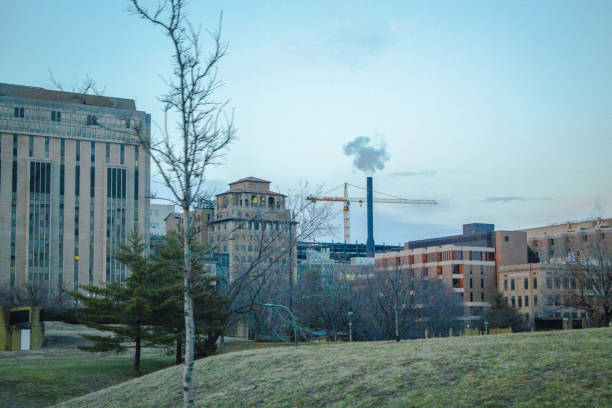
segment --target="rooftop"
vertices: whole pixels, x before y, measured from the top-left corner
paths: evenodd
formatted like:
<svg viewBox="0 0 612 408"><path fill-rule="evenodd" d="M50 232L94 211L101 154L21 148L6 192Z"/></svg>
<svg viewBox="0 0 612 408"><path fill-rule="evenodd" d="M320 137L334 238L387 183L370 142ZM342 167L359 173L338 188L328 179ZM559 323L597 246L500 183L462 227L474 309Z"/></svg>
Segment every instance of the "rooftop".
<svg viewBox="0 0 612 408"><path fill-rule="evenodd" d="M251 176L248 177L244 178L243 178L231 183L229 183L230 185L242 182L254 182L271 183L271 182L266 180Z"/></svg>
<svg viewBox="0 0 612 408"><path fill-rule="evenodd" d="M135 100L77 93L52 90L48 90L43 88L1 83L0 84L0 96L12 97L30 99L43 100L53 102L57 102L113 108L136 111Z"/></svg>

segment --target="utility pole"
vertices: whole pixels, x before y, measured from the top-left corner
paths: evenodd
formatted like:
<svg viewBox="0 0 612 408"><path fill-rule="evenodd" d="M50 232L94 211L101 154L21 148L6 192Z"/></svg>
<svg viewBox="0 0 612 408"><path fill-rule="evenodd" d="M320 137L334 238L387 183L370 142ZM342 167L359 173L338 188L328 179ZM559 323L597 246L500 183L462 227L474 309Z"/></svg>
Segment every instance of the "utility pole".
<svg viewBox="0 0 612 408"><path fill-rule="evenodd" d="M396 342L399 342L400 340L399 336L398 319L397 307L397 303L396 301L394 306L395 316L395 336Z"/></svg>
<svg viewBox="0 0 612 408"><path fill-rule="evenodd" d="M352 342L352 317L353 313L352 309L349 309L348 315L349 317L349 342Z"/></svg>

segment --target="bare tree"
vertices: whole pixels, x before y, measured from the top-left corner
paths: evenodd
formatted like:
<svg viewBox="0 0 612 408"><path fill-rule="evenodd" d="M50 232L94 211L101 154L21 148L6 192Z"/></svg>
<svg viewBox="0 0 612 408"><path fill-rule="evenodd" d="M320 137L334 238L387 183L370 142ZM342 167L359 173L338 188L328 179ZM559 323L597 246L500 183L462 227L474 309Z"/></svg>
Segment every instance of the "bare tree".
<svg viewBox="0 0 612 408"><path fill-rule="evenodd" d="M100 88L95 80L91 76L87 75L81 84L76 87L72 87L72 89L68 90L57 80L53 74L50 68L49 71L49 78L55 87L61 91L66 92L70 92L84 95L88 95L103 96L106 90L106 85Z"/></svg>
<svg viewBox="0 0 612 408"><path fill-rule="evenodd" d="M569 290L564 291L562 301L564 305L586 311L592 319L600 323L607 324L612 320L612 249L604 239L597 239L588 247L581 250L571 251L566 261L565 275L564 279L569 278Z"/></svg>
<svg viewBox="0 0 612 408"><path fill-rule="evenodd" d="M398 268L375 274L367 281L366 292L362 297L367 304L359 308L362 315L359 319L364 321L358 325L370 331L369 339L395 339L420 337L425 329L429 329L430 333L447 334L450 327L458 329L461 325L459 318L463 313L463 306L460 298L438 279L429 279Z"/></svg>
<svg viewBox="0 0 612 408"><path fill-rule="evenodd" d="M316 206L304 199L307 195L319 192L322 186L313 186L301 181L285 200L286 205L272 208L263 200L247 204L249 215L233 224L233 228L224 234L224 240L209 240L209 251L214 252L222 252L220 248L227 245L248 246L249 250L242 255L241 259L232 259L231 268L225 287L226 294L232 298L232 315L230 325L234 325L239 321L244 321L246 314L251 314L250 318L256 320L263 315L263 303L272 301L287 304L293 308L291 295L296 276L296 246L298 241L311 239L334 230L332 223L333 213L328 205ZM224 205L217 203L218 207Z"/></svg>
<svg viewBox="0 0 612 408"><path fill-rule="evenodd" d="M148 140L139 132L140 142L150 154L165 185L171 192L170 200L181 208L185 217L183 253L184 277L185 355L183 393L185 407L192 407L194 403L194 392L192 382L192 375L194 363L194 335L192 256L190 249L196 233L190 214L192 208L206 196L205 175L208 166L218 164L228 146L235 138L233 116L225 116L226 103L213 100L213 93L221 84L216 77L219 63L226 53L227 43L221 42L221 18L216 31L209 31L212 42L209 54L203 55L199 29L195 30L186 17L185 0L163 0L153 9L145 8L139 0L131 0L131 11L137 16L160 28L170 39L173 50L172 60L173 74L166 81L168 92L159 98L164 105L165 119L161 137L157 140ZM168 126L168 115L177 115L176 125L178 132L175 138Z"/></svg>

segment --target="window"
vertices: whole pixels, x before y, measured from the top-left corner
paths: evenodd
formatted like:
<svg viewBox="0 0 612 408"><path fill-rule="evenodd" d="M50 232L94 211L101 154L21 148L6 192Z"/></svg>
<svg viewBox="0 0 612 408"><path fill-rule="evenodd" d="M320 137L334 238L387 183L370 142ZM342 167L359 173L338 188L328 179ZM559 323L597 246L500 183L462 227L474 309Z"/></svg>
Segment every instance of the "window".
<svg viewBox="0 0 612 408"><path fill-rule="evenodd" d="M553 280L551 276L547 276L546 279L546 283L547 289L552 289L553 287Z"/></svg>
<svg viewBox="0 0 612 408"><path fill-rule="evenodd" d="M505 235L507 236L504 236L504 240L505 242L509 242L509 236Z"/></svg>
<svg viewBox="0 0 612 408"><path fill-rule="evenodd" d="M511 279L511 290L515 290L515 280L513 279Z"/></svg>
<svg viewBox="0 0 612 408"><path fill-rule="evenodd" d="M534 290L537 289L537 277L534 277L533 280L533 288Z"/></svg>
<svg viewBox="0 0 612 408"><path fill-rule="evenodd" d="M90 169L90 196L91 198L95 197L95 169L96 168L92 167Z"/></svg>
<svg viewBox="0 0 612 408"><path fill-rule="evenodd" d="M90 146L91 152L90 150L91 158L91 163L95 163L95 142L92 141Z"/></svg>
<svg viewBox="0 0 612 408"><path fill-rule="evenodd" d="M52 121L61 122L61 112L57 111L52 111L51 114L51 119Z"/></svg>
<svg viewBox="0 0 612 408"><path fill-rule="evenodd" d="M75 195L78 196L80 195L80 165L77 165L75 168Z"/></svg>
<svg viewBox="0 0 612 408"><path fill-rule="evenodd" d="M120 147L120 164L124 164L125 149L125 145L123 144L121 144Z"/></svg>
<svg viewBox="0 0 612 408"><path fill-rule="evenodd" d="M537 306L538 302L538 300L537 295L534 295L533 298L533 302L534 306Z"/></svg>
<svg viewBox="0 0 612 408"><path fill-rule="evenodd" d="M78 139L76 142L76 161L79 162L80 160L80 142Z"/></svg>
<svg viewBox="0 0 612 408"><path fill-rule="evenodd" d="M527 296L525 296L524 300L526 308L527 307L529 306L529 297Z"/></svg>
<svg viewBox="0 0 612 408"><path fill-rule="evenodd" d="M106 142L105 147L105 162L108 164L110 161L110 143L108 142Z"/></svg>
<svg viewBox="0 0 612 408"><path fill-rule="evenodd" d="M46 137L45 140L45 158L49 158L49 137Z"/></svg>
<svg viewBox="0 0 612 408"><path fill-rule="evenodd" d="M528 289L528 282L529 282L528 278L524 278L524 289Z"/></svg>
<svg viewBox="0 0 612 408"><path fill-rule="evenodd" d="M14 110L14 117L20 118L24 118L24 108L22 107L15 107Z"/></svg>
<svg viewBox="0 0 612 408"><path fill-rule="evenodd" d="M473 288L472 279L471 277L469 280L469 287L472 288Z"/></svg>
<svg viewBox="0 0 612 408"><path fill-rule="evenodd" d="M98 123L96 115L87 115L87 119L86 122L87 126L97 125Z"/></svg>
<svg viewBox="0 0 612 408"><path fill-rule="evenodd" d="M518 307L522 307L522 297L520 296L518 296Z"/></svg>
<svg viewBox="0 0 612 408"><path fill-rule="evenodd" d="M470 302L473 302L473 294L474 293L470 292Z"/></svg>
<svg viewBox="0 0 612 408"><path fill-rule="evenodd" d="M515 298L513 295L511 298L511 305L514 307L516 304Z"/></svg>
<svg viewBox="0 0 612 408"><path fill-rule="evenodd" d="M484 289L484 279L481 278L480 283L481 289Z"/></svg>
<svg viewBox="0 0 612 408"><path fill-rule="evenodd" d="M508 290L508 281L506 278L504 281L504 290Z"/></svg>
<svg viewBox="0 0 612 408"><path fill-rule="evenodd" d="M485 302L483 301L485 301L485 297L483 292L481 292L481 301Z"/></svg>
<svg viewBox="0 0 612 408"><path fill-rule="evenodd" d="M29 157L33 157L34 138L33 136L29 136L29 146L28 151Z"/></svg>

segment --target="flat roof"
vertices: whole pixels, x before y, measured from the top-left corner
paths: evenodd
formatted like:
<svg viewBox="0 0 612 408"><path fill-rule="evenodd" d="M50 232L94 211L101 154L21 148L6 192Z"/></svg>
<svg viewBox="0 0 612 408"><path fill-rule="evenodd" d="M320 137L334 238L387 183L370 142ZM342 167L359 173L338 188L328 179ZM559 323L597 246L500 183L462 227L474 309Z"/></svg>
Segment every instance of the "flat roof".
<svg viewBox="0 0 612 408"><path fill-rule="evenodd" d="M135 100L129 99L103 96L51 90L38 87L25 86L12 84L0 83L0 96L52 101L50 102L57 102L113 108L136 111Z"/></svg>

